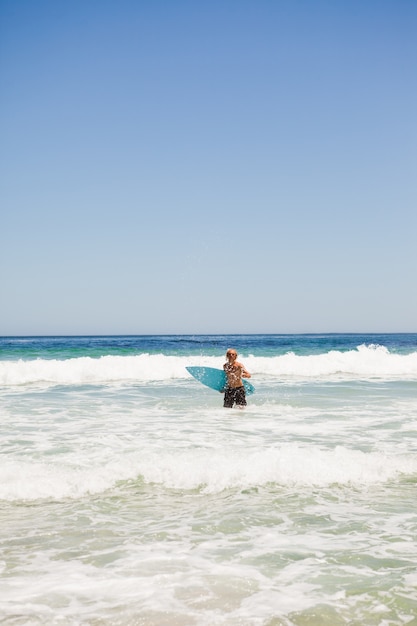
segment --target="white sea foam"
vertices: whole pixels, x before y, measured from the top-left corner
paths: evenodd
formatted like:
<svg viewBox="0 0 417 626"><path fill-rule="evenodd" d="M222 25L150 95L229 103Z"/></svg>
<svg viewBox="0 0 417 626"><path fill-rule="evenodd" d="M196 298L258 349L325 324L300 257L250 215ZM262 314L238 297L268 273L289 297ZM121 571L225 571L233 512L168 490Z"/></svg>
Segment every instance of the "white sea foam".
<svg viewBox="0 0 417 626"><path fill-rule="evenodd" d="M89 494L102 493L121 482L141 480L149 484L158 484L169 489L193 490L198 489L205 493L219 493L227 489L260 487L272 483L282 486L325 487L336 484L363 487L383 483L397 478L402 475L417 474L417 460L410 456L390 456L379 453L366 453L341 447L331 450L324 450L313 446L305 447L294 444L283 445L264 449L255 449L251 452L240 449L223 449L215 450L201 449L162 451L144 451L122 455L119 459L92 463L86 458L80 459L77 466L72 458L70 463L60 462L4 460L0 463L0 499L9 501L47 499L79 498Z"/></svg>
<svg viewBox="0 0 417 626"><path fill-rule="evenodd" d="M222 367L224 357L176 356L142 354L135 356L103 356L99 358L84 357L62 360L47 360L43 359L0 362L0 386L9 386L30 384L67 385L120 383L134 381L138 382L179 380L190 377L184 368L188 365L199 365L215 367ZM248 369L257 376L288 378L327 378L331 377L400 379L417 380L417 352L405 355L391 353L383 346L369 346L361 345L357 349L344 352L336 351L315 355L301 356L291 352L281 356L269 357L248 356L243 359Z"/></svg>
<svg viewBox="0 0 417 626"><path fill-rule="evenodd" d="M334 350L323 354L303 356L290 352L282 356L267 358L261 357L254 359L253 371L274 376L317 377L325 377L335 375L344 375L355 377L409 378L413 379L417 378L417 352L406 355L394 354L383 346L361 345L356 349L343 352Z"/></svg>
<svg viewBox="0 0 417 626"><path fill-rule="evenodd" d="M0 504L2 508L2 552L0 563L0 615L17 626L42 623L197 624L201 626L279 623L389 623L396 626L411 623L415 610L416 517L415 512L417 385L416 353L402 356L376 346L361 346L354 350L304 356L293 354L265 357L244 353L240 358L253 374L257 392L245 411L223 409L221 396L203 389L185 370L186 365L222 366L223 357L148 355L0 362L2 451L0 458Z"/></svg>

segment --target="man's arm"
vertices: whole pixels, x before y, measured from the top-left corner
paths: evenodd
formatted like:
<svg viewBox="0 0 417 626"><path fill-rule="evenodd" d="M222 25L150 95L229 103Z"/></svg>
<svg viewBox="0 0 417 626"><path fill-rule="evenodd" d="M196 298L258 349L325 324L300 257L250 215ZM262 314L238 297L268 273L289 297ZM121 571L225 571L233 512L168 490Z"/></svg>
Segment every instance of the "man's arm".
<svg viewBox="0 0 417 626"><path fill-rule="evenodd" d="M251 378L251 375L241 363L239 363L239 365L241 369L241 377L246 378Z"/></svg>

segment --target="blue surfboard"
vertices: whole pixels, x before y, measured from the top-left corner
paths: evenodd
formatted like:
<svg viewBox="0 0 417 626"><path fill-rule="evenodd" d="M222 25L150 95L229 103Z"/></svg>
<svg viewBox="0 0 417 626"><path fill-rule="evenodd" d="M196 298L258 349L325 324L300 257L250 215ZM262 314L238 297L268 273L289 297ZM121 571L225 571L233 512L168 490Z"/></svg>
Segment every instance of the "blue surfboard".
<svg viewBox="0 0 417 626"><path fill-rule="evenodd" d="M219 391L223 391L226 386L226 373L222 370L210 367L194 366L186 367L187 371L197 380L204 385L212 389ZM253 394L255 390L251 383L244 379L243 382L245 389L247 395Z"/></svg>

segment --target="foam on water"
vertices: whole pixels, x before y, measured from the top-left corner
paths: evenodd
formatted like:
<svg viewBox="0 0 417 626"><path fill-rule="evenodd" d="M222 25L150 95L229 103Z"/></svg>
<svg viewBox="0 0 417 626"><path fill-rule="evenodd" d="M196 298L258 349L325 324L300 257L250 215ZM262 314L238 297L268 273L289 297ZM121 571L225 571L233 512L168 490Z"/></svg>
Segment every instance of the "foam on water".
<svg viewBox="0 0 417 626"><path fill-rule="evenodd" d="M200 385L184 370L187 365L223 366L217 344L205 350L202 342L178 349L173 339L153 338L142 354L96 353L96 340L33 340L25 360L16 361L13 345L0 363L0 413L3 449L0 458L0 615L4 622L20 626L44 624L52 626L136 625L157 626L273 626L328 626L354 624L402 626L414 624L417 604L415 487L417 478L417 357L415 337L388 338L392 351L372 344L372 338L325 338L326 351L319 352L320 337L309 353L308 340L298 336L285 344L288 353L275 351L268 337L252 337L238 346L241 359L252 373L256 390L245 411L222 409L222 396ZM126 339L107 339L102 349L126 350ZM131 340L127 349L141 352L143 339ZM234 345L234 338L224 338L224 345Z"/></svg>
<svg viewBox="0 0 417 626"><path fill-rule="evenodd" d="M50 384L76 385L135 381L142 382L190 378L184 368L188 365L201 365L221 368L224 360L222 357L198 356L176 356L143 354L135 356L103 356L99 358L84 357L62 360L44 359L9 361L0 361L0 386L9 386L41 383ZM256 376L311 378L342 376L350 378L372 378L417 380L417 351L407 355L391 353L383 346L361 345L356 349L343 352L334 350L323 354L302 356L290 352L284 355L272 357L247 356L244 360L247 367Z"/></svg>
<svg viewBox="0 0 417 626"><path fill-rule="evenodd" d="M109 450L102 459L92 461L87 457L76 460L73 455L59 461L19 460L11 461L3 458L0 463L0 499L11 501L45 499L80 498L88 494L102 493L121 482L142 480L149 484L155 483L169 489L192 490L198 489L205 493L219 493L228 489L244 489L264 486L272 483L278 486L325 487L332 485L351 485L361 488L417 474L417 459L411 455L397 457L379 453L367 453L338 446L335 450L323 450L312 445L304 446L292 443L273 447L252 450L230 449L146 450L125 454L115 459Z"/></svg>

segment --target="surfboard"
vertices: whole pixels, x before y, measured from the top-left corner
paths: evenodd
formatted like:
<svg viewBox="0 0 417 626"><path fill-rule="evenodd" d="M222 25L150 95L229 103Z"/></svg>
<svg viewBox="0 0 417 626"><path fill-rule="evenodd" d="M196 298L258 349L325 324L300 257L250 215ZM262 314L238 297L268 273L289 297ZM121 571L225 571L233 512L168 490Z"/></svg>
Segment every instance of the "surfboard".
<svg viewBox="0 0 417 626"><path fill-rule="evenodd" d="M216 368L199 366L190 366L185 368L197 381L208 387L217 391L223 391L226 386L226 375L224 371ZM247 381L248 380L243 379L245 390L247 395L253 394L255 390L252 384Z"/></svg>

